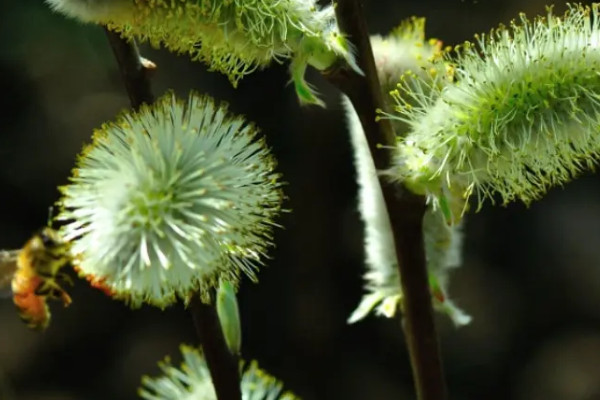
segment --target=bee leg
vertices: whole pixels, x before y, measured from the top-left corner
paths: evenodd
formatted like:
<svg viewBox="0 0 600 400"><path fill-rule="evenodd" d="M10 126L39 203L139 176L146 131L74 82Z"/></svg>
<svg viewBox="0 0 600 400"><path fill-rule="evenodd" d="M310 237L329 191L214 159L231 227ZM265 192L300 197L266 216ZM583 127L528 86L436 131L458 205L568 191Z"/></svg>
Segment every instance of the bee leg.
<svg viewBox="0 0 600 400"><path fill-rule="evenodd" d="M35 295L40 296L48 296L52 297L52 292L53 288L46 282L44 282L38 286L34 292Z"/></svg>
<svg viewBox="0 0 600 400"><path fill-rule="evenodd" d="M72 301L71 297L68 294L68 293L63 290L61 290L61 299L63 303L64 307L66 307L70 305Z"/></svg>
<svg viewBox="0 0 600 400"><path fill-rule="evenodd" d="M54 300L59 300L60 298L60 292L58 289L54 288L52 288L49 293L48 297Z"/></svg>
<svg viewBox="0 0 600 400"><path fill-rule="evenodd" d="M52 293L51 291L51 296L53 299L60 300L62 301L64 306L66 307L70 305L72 301L72 300L68 294L63 290L57 286L57 287L53 288Z"/></svg>
<svg viewBox="0 0 600 400"><path fill-rule="evenodd" d="M61 280L61 282L70 286L73 286L74 284L73 280L67 273L61 272L56 275L57 279Z"/></svg>
<svg viewBox="0 0 600 400"><path fill-rule="evenodd" d="M68 294L57 284L54 282L46 281L35 291L36 295L47 296L54 300L61 300L65 307L71 304L72 300Z"/></svg>
<svg viewBox="0 0 600 400"><path fill-rule="evenodd" d="M70 305L72 301L72 300L65 290L63 290L60 286L56 285L55 285L51 293L51 297L54 299L62 301L64 306L66 307Z"/></svg>
<svg viewBox="0 0 600 400"><path fill-rule="evenodd" d="M37 271L37 274L41 277L47 279L53 278L53 275L50 273L43 271Z"/></svg>

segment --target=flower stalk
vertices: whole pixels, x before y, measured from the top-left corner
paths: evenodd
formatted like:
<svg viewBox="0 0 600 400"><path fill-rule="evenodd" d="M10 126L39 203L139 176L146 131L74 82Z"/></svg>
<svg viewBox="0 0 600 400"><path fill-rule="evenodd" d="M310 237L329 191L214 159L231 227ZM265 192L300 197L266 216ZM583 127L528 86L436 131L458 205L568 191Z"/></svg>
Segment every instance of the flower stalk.
<svg viewBox="0 0 600 400"><path fill-rule="evenodd" d="M423 217L426 209L424 197L412 194L400 186L380 177L380 183L392 227L394 242L404 296L403 305L403 326L409 351L417 396L418 400L445 400L447 395L437 335L433 318L433 311L424 252L423 233ZM330 69L325 74L326 78L348 96L358 115L368 141L369 147L376 169L381 170L388 169L392 164L392 155L389 149L395 147L396 139L390 120L375 121L375 111L385 108L373 56L367 27L362 6L359 0L340 0L337 5L336 12L341 30L355 46L359 67L365 73L364 78L352 71L341 69Z"/></svg>

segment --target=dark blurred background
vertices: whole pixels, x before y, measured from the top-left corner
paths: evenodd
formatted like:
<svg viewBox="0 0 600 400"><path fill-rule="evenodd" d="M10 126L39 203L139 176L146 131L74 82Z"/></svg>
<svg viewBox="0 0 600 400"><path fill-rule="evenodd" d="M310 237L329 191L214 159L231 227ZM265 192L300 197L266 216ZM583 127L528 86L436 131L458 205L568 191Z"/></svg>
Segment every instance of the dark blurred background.
<svg viewBox="0 0 600 400"><path fill-rule="evenodd" d="M308 78L323 93L329 109L299 107L284 65L276 65L245 78L235 91L221 74L206 72L204 66L159 50L142 47L143 54L160 66L152 82L157 96L171 87L183 97L192 88L229 102L232 110L259 124L279 160L292 212L279 220L286 228L276 233L277 246L267 267L260 272L260 284L244 282L240 296L244 335L243 354L286 382L286 387L306 399L414 399L411 374L399 321L372 317L349 327L345 321L361 298L363 264L362 227L356 207L356 187L350 149L338 93L314 72ZM503 208L487 205L483 211L468 216L463 265L452 277L451 293L459 305L475 317L469 326L456 330L444 316L437 318L451 400L600 400L600 178L590 173L562 188L557 188L528 209L520 203ZM39 0L5 0L0 3L0 176L0 248L19 248L34 230L46 223L48 207L58 199L57 185L65 184L76 155L96 127L129 105L116 65L102 29L74 22L52 12ZM0 304L0 395L7 400L135 399L141 375L158 373L156 362L169 355L179 363L179 343L196 343L191 317L180 305L162 311L148 307L134 312L78 281L71 292L74 302L67 310L53 303L53 323L44 334L32 332L20 321L9 298ZM427 16L427 34L453 45L516 17L519 10L531 15L544 13L544 1L492 0L452 0L418 1L369 0L364 3L371 32L384 34L409 15Z"/></svg>

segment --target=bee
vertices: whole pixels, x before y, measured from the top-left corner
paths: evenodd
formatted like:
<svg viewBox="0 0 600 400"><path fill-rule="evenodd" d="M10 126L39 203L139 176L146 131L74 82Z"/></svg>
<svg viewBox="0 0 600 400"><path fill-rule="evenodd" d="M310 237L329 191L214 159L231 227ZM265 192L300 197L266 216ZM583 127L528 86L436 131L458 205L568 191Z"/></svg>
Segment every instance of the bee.
<svg viewBox="0 0 600 400"><path fill-rule="evenodd" d="M13 301L17 308L21 318L31 329L44 330L48 326L50 319L50 311L46 299L60 300L65 307L71 303L71 299L67 292L61 287L60 283L72 284L70 277L62 271L71 262L68 250L68 244L62 240L55 230L48 227L44 227L33 235L20 250L0 251L0 288L11 286Z"/></svg>

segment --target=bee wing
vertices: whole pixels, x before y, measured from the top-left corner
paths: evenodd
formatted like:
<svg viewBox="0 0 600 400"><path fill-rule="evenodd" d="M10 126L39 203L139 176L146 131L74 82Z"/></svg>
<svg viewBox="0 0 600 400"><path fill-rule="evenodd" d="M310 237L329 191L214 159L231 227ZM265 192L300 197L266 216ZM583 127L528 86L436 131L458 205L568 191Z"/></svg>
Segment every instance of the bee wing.
<svg viewBox="0 0 600 400"><path fill-rule="evenodd" d="M17 269L17 261L20 250L2 250L0 253L0 297L6 297L10 295L11 289L11 285L12 279Z"/></svg>

